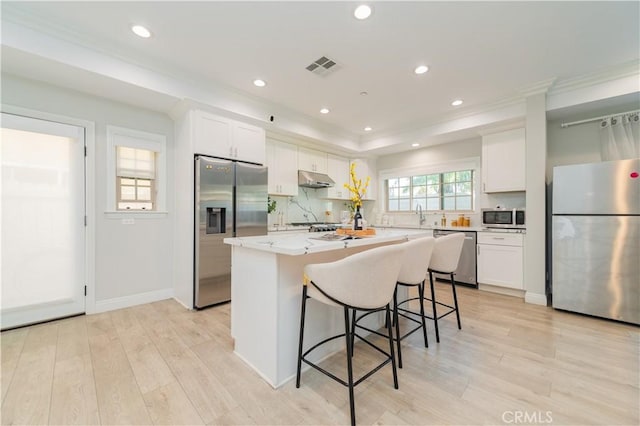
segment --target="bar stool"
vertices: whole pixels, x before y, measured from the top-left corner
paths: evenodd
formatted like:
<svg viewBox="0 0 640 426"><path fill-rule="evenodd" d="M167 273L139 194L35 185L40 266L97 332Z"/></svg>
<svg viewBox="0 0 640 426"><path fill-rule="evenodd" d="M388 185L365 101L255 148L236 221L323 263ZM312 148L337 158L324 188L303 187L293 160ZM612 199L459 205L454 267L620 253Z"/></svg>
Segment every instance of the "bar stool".
<svg viewBox="0 0 640 426"><path fill-rule="evenodd" d="M424 297L424 282L418 286L419 293L418 297L409 298L398 303L396 298L394 302L394 311L398 312L394 317L402 316L417 323L416 317L421 317L421 326L411 330L403 336L399 335L397 320L396 324L396 338L398 342L399 365L401 365L400 341L419 328L423 328L425 347L428 347L425 319L430 319L434 321L434 327L436 331L436 341L439 342L438 320L447 315L456 312L458 323L458 328L461 329L455 285L453 277L458 264L464 240L464 233L455 233L434 239L430 257L427 261L427 266L423 279L426 278L426 272L429 273L430 282L431 298ZM447 305L436 301L433 277L433 273L450 274L454 301L454 306ZM413 311L402 306L414 300L419 300L420 312ZM431 301L433 316L426 315L424 309L424 301ZM450 310L438 317L436 305L446 306ZM399 283L399 285L417 285ZM424 270L421 266L419 272ZM417 262L415 267L419 267ZM411 283L416 281L408 281Z"/></svg>
<svg viewBox="0 0 640 426"><path fill-rule="evenodd" d="M436 240L434 237L424 237L405 242L406 251L394 294L394 319L396 331L396 335L398 359L398 365L402 369L401 341L416 331L422 328L425 347L428 347L428 341L425 320L424 306L422 302L424 298L424 288L426 277L430 263ZM412 312L399 307L397 298L398 286L407 287L418 287L418 298L412 298L420 300L420 322L411 316ZM417 324L417 326L400 335L399 322L399 315ZM409 302L409 298L402 303Z"/></svg>
<svg viewBox="0 0 640 426"><path fill-rule="evenodd" d="M420 313L418 314L407 309L399 308L397 296L398 286L413 287L418 287L419 297L403 300L402 304L407 303L411 300L424 300L424 286L432 253L436 240L432 237L423 237L408 241L402 244L405 249L405 254L402 260L402 266L398 278L394 295L393 321L396 329L394 340L397 342L398 367L402 369L402 363L401 340L412 334L422 328L425 347L428 347L428 341L426 329L424 307L422 303L420 305ZM400 335L398 316L401 316L417 324L417 326ZM378 335L383 336L383 334L358 323L364 318L372 314L374 312L368 312L353 320L353 327L357 327ZM415 318L420 316L420 320Z"/></svg>
<svg viewBox="0 0 640 426"><path fill-rule="evenodd" d="M455 270L457 269L465 237L464 233L460 232L443 236L436 239L435 245L428 270L429 274L431 293L431 299L426 299L432 301L433 318L436 335L436 341L439 342L439 335L438 320L454 312L456 314L458 329L461 329L461 324L459 312L454 276ZM452 289L454 306L452 306L436 301L433 274L437 273L449 275ZM436 309L437 305L444 306L450 310L439 316Z"/></svg>
<svg viewBox="0 0 640 426"><path fill-rule="evenodd" d="M304 271L296 384L296 388L300 387L302 361L348 388L350 408L351 424L355 425L354 387L366 379L385 365L391 362L394 385L394 389L398 389L397 373L395 361L390 312L390 308L405 251L403 245L399 244L370 249L333 262L306 265ZM349 311L354 309L366 311L376 311L385 308L389 347L388 353L360 336L359 337L386 357L384 361L358 379L353 378L352 360L353 352L353 330L350 323ZM306 305L308 297L327 305L343 308L345 332L325 339L313 346L303 353L303 342ZM314 350L324 344L341 337L345 337L347 364L347 381L339 378L306 358Z"/></svg>

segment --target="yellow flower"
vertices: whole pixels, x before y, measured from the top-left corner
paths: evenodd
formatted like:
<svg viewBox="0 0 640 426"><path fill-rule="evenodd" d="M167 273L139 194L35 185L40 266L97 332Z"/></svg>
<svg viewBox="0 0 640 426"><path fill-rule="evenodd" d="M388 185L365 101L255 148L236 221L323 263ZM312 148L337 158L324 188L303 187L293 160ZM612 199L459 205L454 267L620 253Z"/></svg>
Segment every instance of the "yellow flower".
<svg viewBox="0 0 640 426"><path fill-rule="evenodd" d="M362 179L358 179L355 170L356 164L351 162L350 171L350 179L351 183L345 183L343 186L351 192L351 200L354 210L362 206L362 199L364 198L367 189L370 182L370 178L368 175L363 186Z"/></svg>

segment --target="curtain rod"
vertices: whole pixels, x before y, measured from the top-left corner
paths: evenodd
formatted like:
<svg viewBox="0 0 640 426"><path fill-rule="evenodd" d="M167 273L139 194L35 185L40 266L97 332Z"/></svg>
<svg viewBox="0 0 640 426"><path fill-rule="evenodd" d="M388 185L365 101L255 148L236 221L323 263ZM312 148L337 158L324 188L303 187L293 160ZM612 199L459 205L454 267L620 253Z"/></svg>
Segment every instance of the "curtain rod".
<svg viewBox="0 0 640 426"><path fill-rule="evenodd" d="M630 114L640 112L640 110L634 110L630 111L602 116L573 122L565 123L561 123L561 127L564 128L574 125L600 120L616 116Z"/></svg>

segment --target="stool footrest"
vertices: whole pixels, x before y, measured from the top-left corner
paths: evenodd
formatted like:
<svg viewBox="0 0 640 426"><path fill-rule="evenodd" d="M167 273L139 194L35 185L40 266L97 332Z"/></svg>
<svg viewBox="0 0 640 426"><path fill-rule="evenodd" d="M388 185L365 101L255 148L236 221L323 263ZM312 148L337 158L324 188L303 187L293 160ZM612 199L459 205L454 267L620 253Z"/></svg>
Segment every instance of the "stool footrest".
<svg viewBox="0 0 640 426"><path fill-rule="evenodd" d="M305 358L308 354L323 344L336 339L345 337L345 332L328 338L313 346L306 351L304 353L301 358L304 363L310 366L331 378L346 387L349 387L348 382L340 378L311 361ZM385 360L358 379L353 382L354 387L366 379L386 365L391 362L391 355L381 349L358 334L354 335L387 357ZM387 334L381 336L388 338Z"/></svg>

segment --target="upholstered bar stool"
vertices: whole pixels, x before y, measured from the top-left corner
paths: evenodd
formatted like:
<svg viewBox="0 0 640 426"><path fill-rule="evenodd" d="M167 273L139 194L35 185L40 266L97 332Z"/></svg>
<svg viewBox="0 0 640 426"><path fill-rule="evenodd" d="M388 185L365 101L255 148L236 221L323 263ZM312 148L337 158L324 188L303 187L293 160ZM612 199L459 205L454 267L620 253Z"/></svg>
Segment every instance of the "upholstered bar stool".
<svg viewBox="0 0 640 426"><path fill-rule="evenodd" d="M428 342L423 301L424 299L425 282L436 239L432 237L423 237L403 243L406 249L402 267L399 274L396 290L394 293L394 319L396 331L396 335L398 359L398 365L402 369L402 362L401 341L416 331L422 328L425 347L428 347ZM420 301L420 311L419 320L416 319L414 313L409 310L399 307L397 295L398 287L418 287L418 297L405 300L402 304L417 299ZM411 328L401 335L399 325L399 315L417 324L414 328Z"/></svg>
<svg viewBox="0 0 640 426"><path fill-rule="evenodd" d="M305 266L302 299L296 383L296 388L300 387L302 361L348 388L350 408L351 424L355 425L354 387L366 379L385 365L391 362L394 387L398 387L390 313L390 305L392 301L405 250L402 244L398 244L370 249L337 261L320 264L310 264ZM385 356L384 361L358 379L354 379L352 366L353 344L353 330L350 323L350 313L353 309L368 311L385 309L389 347L388 352L367 341L372 347ZM327 305L343 309L345 332L328 338L316 343L303 353L303 344L306 306L308 297ZM307 358L310 353L322 345L341 337L345 338L347 365L347 380L342 379L327 371Z"/></svg>
<svg viewBox="0 0 640 426"><path fill-rule="evenodd" d="M394 300L394 317L396 321L396 337L398 344L399 367L402 367L400 341L418 329L422 328L424 337L425 347L428 347L425 319L433 320L436 333L436 341L439 342L438 320L452 312L456 312L459 327L461 329L455 285L453 278L460 256L465 235L461 232L440 237L432 240L432 248L426 261L426 265L420 263L418 256L410 261L409 249L405 255L406 269L405 274L400 273L398 286L418 286L418 297L409 298L400 302L397 301L397 290ZM436 301L433 279L433 273L441 273L450 275L453 294L454 306L447 305ZM397 319L400 315L417 323L420 317L421 325L410 330L401 336L399 332ZM425 297L424 281L417 283L420 274L424 274L422 280L426 279L427 272L429 273L431 298ZM419 313L410 309L405 305L414 300L419 300ZM424 301L431 301L433 316L426 315L424 308ZM437 315L437 304L450 309L443 314ZM424 247L422 257L427 253L428 248Z"/></svg>
<svg viewBox="0 0 640 426"><path fill-rule="evenodd" d="M432 305L434 326L436 334L436 341L439 342L439 335L438 320L454 312L455 312L457 321L458 329L461 329L461 324L459 311L454 277L454 273L457 268L461 253L465 237L464 233L460 232L443 236L436 239L435 245L428 270L429 274L431 294L431 299ZM451 284L453 299L453 306L436 301L433 273L445 274L449 276ZM445 313L438 315L437 310L438 305L448 308Z"/></svg>
<svg viewBox="0 0 640 426"><path fill-rule="evenodd" d="M420 313L414 312L399 306L397 294L398 287L418 287L418 292L419 296L402 301L401 304L405 304L412 300L424 300L424 288L432 253L436 240L432 237L423 237L408 241L402 244L405 249L405 253L402 259L402 264L394 293L394 299L393 318L396 330L394 339L397 343L398 365L402 369L402 362L401 341L418 330L422 328L425 347L428 347L428 341L425 320L424 306L420 302ZM353 321L353 327L361 328L375 334L383 336L383 334L375 330L369 328L359 323L362 319L372 314L374 312L368 312L361 315ZM405 331L403 335L400 334L399 315L414 323L414 327Z"/></svg>

